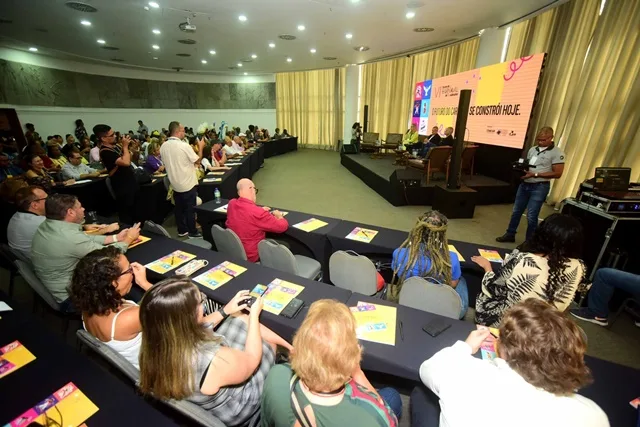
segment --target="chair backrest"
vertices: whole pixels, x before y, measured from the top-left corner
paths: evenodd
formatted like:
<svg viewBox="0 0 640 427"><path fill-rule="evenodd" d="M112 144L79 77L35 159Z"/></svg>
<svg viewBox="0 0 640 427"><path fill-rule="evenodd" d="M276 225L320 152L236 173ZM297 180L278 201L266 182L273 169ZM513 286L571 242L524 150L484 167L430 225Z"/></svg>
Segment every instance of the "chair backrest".
<svg viewBox="0 0 640 427"><path fill-rule="evenodd" d="M78 338L81 342L106 360L134 383L139 382L139 371L128 361L120 354L92 335L87 331L83 329L79 329L76 334Z"/></svg>
<svg viewBox="0 0 640 427"><path fill-rule="evenodd" d="M459 319L462 308L462 302L460 297L452 287L448 285L431 282L423 278L414 276L403 282L399 297L399 304L421 310L455 319Z"/></svg>
<svg viewBox="0 0 640 427"><path fill-rule="evenodd" d="M431 169L440 169L444 170L447 162L451 154L452 147L446 146L441 147L434 147L429 150L427 156L426 160L430 160L430 165Z"/></svg>
<svg viewBox="0 0 640 427"><path fill-rule="evenodd" d="M379 133L369 132L365 132L363 136L363 142L368 143L375 143L379 138Z"/></svg>
<svg viewBox="0 0 640 427"><path fill-rule="evenodd" d="M0 243L0 267L7 269L11 271L16 271L17 269L15 261L19 259L25 261L29 260L24 260L20 253L11 249L9 245L5 243Z"/></svg>
<svg viewBox="0 0 640 427"><path fill-rule="evenodd" d="M271 239L266 239L259 242L258 248L261 265L296 275L298 275L297 263L295 258L291 251L286 247Z"/></svg>
<svg viewBox="0 0 640 427"><path fill-rule="evenodd" d="M338 287L367 295L374 295L377 291L377 271L372 261L365 256L360 255L352 251L337 251L331 255L329 262L329 269L330 279L333 284Z"/></svg>
<svg viewBox="0 0 640 427"><path fill-rule="evenodd" d="M195 404L185 400L177 401L177 400L159 401L172 408L198 424L207 427L227 427L221 420L202 408Z"/></svg>
<svg viewBox="0 0 640 427"><path fill-rule="evenodd" d="M53 309L56 311L61 311L59 304L50 292L36 275L31 266L27 263L20 260L16 260L15 263L20 274L34 291Z"/></svg>
<svg viewBox="0 0 640 427"><path fill-rule="evenodd" d="M163 177L163 183L166 191L169 191L170 185L170 181L168 175L167 175Z"/></svg>
<svg viewBox="0 0 640 427"><path fill-rule="evenodd" d="M107 177L105 180L105 183L109 193L111 197L115 200L116 200L116 196L112 186L111 179L111 177Z"/></svg>
<svg viewBox="0 0 640 427"><path fill-rule="evenodd" d="M159 235L161 235L168 238L171 238L171 236L165 228L158 224L157 224L150 220L146 220L142 228L144 232L145 231Z"/></svg>
<svg viewBox="0 0 640 427"><path fill-rule="evenodd" d="M226 254L237 259L247 260L247 256L241 241L235 232L230 229L224 229L218 225L213 225L211 230L212 236L218 252Z"/></svg>
<svg viewBox="0 0 640 427"><path fill-rule="evenodd" d="M478 147L477 145L467 145L463 150L461 156L461 170L470 170Z"/></svg>
<svg viewBox="0 0 640 427"><path fill-rule="evenodd" d="M399 133L389 133L388 132L387 137L385 142L388 144L401 144L403 135Z"/></svg>

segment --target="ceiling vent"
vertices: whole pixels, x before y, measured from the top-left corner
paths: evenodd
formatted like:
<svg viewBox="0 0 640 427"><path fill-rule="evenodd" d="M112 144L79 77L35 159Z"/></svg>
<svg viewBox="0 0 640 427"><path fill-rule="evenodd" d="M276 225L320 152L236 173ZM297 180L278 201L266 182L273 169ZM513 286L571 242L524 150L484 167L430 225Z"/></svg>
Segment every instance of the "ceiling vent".
<svg viewBox="0 0 640 427"><path fill-rule="evenodd" d="M112 58L111 61L118 62L125 62L125 60L120 58Z"/></svg>
<svg viewBox="0 0 640 427"><path fill-rule="evenodd" d="M177 72L180 72L183 68L184 67L173 67L171 68Z"/></svg>
<svg viewBox="0 0 640 427"><path fill-rule="evenodd" d="M192 54L184 53L180 53L176 54L176 56L183 57L190 57L191 55Z"/></svg>
<svg viewBox="0 0 640 427"><path fill-rule="evenodd" d="M197 43L195 40L191 39L180 39L182 40L178 40L178 44L179 43L187 45L193 45Z"/></svg>
<svg viewBox="0 0 640 427"><path fill-rule="evenodd" d="M118 47L110 46L102 46L102 49L113 51L116 51L120 49Z"/></svg>
<svg viewBox="0 0 640 427"><path fill-rule="evenodd" d="M362 52L370 50L371 49L367 46L359 46L352 48L357 51Z"/></svg>
<svg viewBox="0 0 640 427"><path fill-rule="evenodd" d="M81 2L75 1L68 1L64 4L68 7L74 10L87 13L93 13L97 12L97 8L96 8L89 4Z"/></svg>
<svg viewBox="0 0 640 427"><path fill-rule="evenodd" d="M296 36L288 34L282 34L278 36L280 39L289 41L297 39L296 38Z"/></svg>
<svg viewBox="0 0 640 427"><path fill-rule="evenodd" d="M231 66L229 67L228 68L228 69L232 70L236 70L239 68L236 66Z"/></svg>
<svg viewBox="0 0 640 427"><path fill-rule="evenodd" d="M418 28L414 28L413 31L419 33L423 33L430 32L434 31L434 28L426 27L420 27Z"/></svg>
<svg viewBox="0 0 640 427"><path fill-rule="evenodd" d="M334 57L326 56L322 58L325 60L332 61L334 60L337 60L337 57Z"/></svg>

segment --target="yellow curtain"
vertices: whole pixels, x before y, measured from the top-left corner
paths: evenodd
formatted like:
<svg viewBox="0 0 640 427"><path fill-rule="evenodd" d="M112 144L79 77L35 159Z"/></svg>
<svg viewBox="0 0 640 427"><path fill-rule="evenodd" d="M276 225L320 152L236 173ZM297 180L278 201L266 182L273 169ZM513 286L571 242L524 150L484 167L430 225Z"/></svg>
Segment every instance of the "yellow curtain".
<svg viewBox="0 0 640 427"><path fill-rule="evenodd" d="M363 123L364 105L369 105L369 130L380 133L380 138L385 140L388 133L403 133L407 126L408 118L411 106L411 86L412 58L400 58L396 59L361 65L362 81L360 101L361 123Z"/></svg>
<svg viewBox="0 0 640 427"><path fill-rule="evenodd" d="M480 37L475 37L467 41L439 49L415 55L413 58L413 67L410 88L411 92L415 83L429 79L436 78L469 70L474 68L475 66L480 41Z"/></svg>
<svg viewBox="0 0 640 427"><path fill-rule="evenodd" d="M640 2L636 0L611 0L606 3L603 13L598 20L591 44L579 80L575 83L574 96L565 100L570 109L562 118L561 135L562 147L566 154L567 166L562 178L556 182L551 192L549 202L556 202L575 194L580 183L593 175L596 166L627 166L632 168L632 180L640 179L640 54Z"/></svg>
<svg viewBox="0 0 640 427"><path fill-rule="evenodd" d="M298 136L300 145L304 147L334 150L337 146L337 134L336 129L342 129L342 119L344 108L344 71L337 71L333 69L285 73L276 73L276 118L277 126L281 129L287 129L291 135Z"/></svg>
<svg viewBox="0 0 640 427"><path fill-rule="evenodd" d="M549 51L554 32L557 28L557 19L559 7L556 7L531 19L522 22L512 26L506 60L508 61L530 55Z"/></svg>

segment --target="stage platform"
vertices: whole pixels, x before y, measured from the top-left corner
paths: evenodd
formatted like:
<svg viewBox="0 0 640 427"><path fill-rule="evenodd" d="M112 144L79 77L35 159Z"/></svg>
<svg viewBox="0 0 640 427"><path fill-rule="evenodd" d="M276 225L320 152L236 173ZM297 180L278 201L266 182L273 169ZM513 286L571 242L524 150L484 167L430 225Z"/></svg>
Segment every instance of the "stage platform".
<svg viewBox="0 0 640 427"><path fill-rule="evenodd" d="M436 173L427 186L425 176L417 169L393 165L395 154L381 155L380 158L372 159L370 153L362 153L358 154L341 154L341 164L394 206L413 205L431 205L435 185L446 185L444 174ZM513 201L515 190L510 183L482 175L463 175L462 184L478 192L477 204L482 205L509 203ZM398 174L408 174L420 180L420 186L407 187L396 178Z"/></svg>

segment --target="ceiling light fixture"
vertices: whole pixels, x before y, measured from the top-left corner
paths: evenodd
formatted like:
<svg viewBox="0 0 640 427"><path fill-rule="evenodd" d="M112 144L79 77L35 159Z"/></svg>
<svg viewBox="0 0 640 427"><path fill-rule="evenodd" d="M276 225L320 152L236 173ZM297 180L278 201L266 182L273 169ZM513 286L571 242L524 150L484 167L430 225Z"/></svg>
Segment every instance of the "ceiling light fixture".
<svg viewBox="0 0 640 427"><path fill-rule="evenodd" d="M314 48L311 48L310 51L310 53L314 54L318 51Z"/></svg>
<svg viewBox="0 0 640 427"><path fill-rule="evenodd" d="M352 33L346 33L345 37L348 39L352 39L353 36Z"/></svg>
<svg viewBox="0 0 640 427"><path fill-rule="evenodd" d="M208 52L212 55L215 55L216 53L216 51L215 50L211 50Z"/></svg>
<svg viewBox="0 0 640 427"><path fill-rule="evenodd" d="M291 61L292 63L292 58L287 58L286 61L290 63Z"/></svg>
<svg viewBox="0 0 640 427"><path fill-rule="evenodd" d="M249 74L246 72L242 73L246 76Z"/></svg>
<svg viewBox="0 0 640 427"><path fill-rule="evenodd" d="M161 31L158 29L153 29L152 32L157 35L161 34Z"/></svg>
<svg viewBox="0 0 640 427"><path fill-rule="evenodd" d="M244 65L242 63L238 63L237 65L238 67L242 67Z"/></svg>
<svg viewBox="0 0 640 427"><path fill-rule="evenodd" d="M370 48L367 46L357 46L359 47L354 47L354 50L361 52L368 51Z"/></svg>
<svg viewBox="0 0 640 427"><path fill-rule="evenodd" d="M405 15L407 19L411 19L415 17L415 13L416 12L410 11L405 14L407 15Z"/></svg>
<svg viewBox="0 0 640 427"><path fill-rule="evenodd" d="M145 11L149 11L151 9L147 6L143 6L145 7L143 8Z"/></svg>
<svg viewBox="0 0 640 427"><path fill-rule="evenodd" d="M246 22L247 21L247 17L245 15L241 15L237 18L242 22Z"/></svg>
<svg viewBox="0 0 640 427"><path fill-rule="evenodd" d="M160 7L158 3L153 1L151 1L147 4L151 7L154 8L158 8Z"/></svg>
<svg viewBox="0 0 640 427"><path fill-rule="evenodd" d="M153 57L154 60L157 60L159 58L157 57Z"/></svg>
<svg viewBox="0 0 640 427"><path fill-rule="evenodd" d="M480 36L485 32L485 29L481 29L478 33L479 37Z"/></svg>
<svg viewBox="0 0 640 427"><path fill-rule="evenodd" d="M160 47L157 45L152 45L152 48L155 50L159 50Z"/></svg>
<svg viewBox="0 0 640 427"><path fill-rule="evenodd" d="M256 59L257 59L257 55L256 54L252 54L251 57L251 58Z"/></svg>
<svg viewBox="0 0 640 427"><path fill-rule="evenodd" d="M87 26L91 26L91 22L86 20L82 20L81 23L82 25Z"/></svg>
<svg viewBox="0 0 640 427"><path fill-rule="evenodd" d="M415 32L421 33L430 32L434 31L434 28L426 27L419 27L412 30Z"/></svg>
<svg viewBox="0 0 640 427"><path fill-rule="evenodd" d="M201 63L203 64L207 64L207 61L203 59L202 61L201 59Z"/></svg>
<svg viewBox="0 0 640 427"><path fill-rule="evenodd" d="M32 52L37 52L38 50L38 49L34 47L30 47L28 50Z"/></svg>
<svg viewBox="0 0 640 427"><path fill-rule="evenodd" d="M275 48L276 44L275 46L275 43L270 42L268 46L271 48Z"/></svg>
<svg viewBox="0 0 640 427"><path fill-rule="evenodd" d="M97 42L99 44L105 44L106 42L106 41L102 39L98 39Z"/></svg>
<svg viewBox="0 0 640 427"><path fill-rule="evenodd" d="M299 31L303 31L307 28L303 25L298 25L297 28Z"/></svg>

